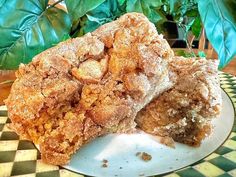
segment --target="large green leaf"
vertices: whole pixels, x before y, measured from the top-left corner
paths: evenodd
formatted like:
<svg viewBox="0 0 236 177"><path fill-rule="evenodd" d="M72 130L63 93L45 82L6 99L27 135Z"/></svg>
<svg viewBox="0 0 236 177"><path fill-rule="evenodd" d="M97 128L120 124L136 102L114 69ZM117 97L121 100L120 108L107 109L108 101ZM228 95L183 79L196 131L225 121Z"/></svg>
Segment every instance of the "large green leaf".
<svg viewBox="0 0 236 177"><path fill-rule="evenodd" d="M61 10L54 7L47 9L47 1L43 0L29 0L25 1L13 0L5 0L0 9L0 34L1 38L0 43L0 69L17 69L20 63L26 63L30 62L35 55L48 48L69 37L69 31L71 26L70 19L67 13Z"/></svg>
<svg viewBox="0 0 236 177"><path fill-rule="evenodd" d="M73 23L75 23L80 17L84 16L87 12L92 10L94 9L104 2L106 0L65 0L66 5L67 7L68 13L69 13Z"/></svg>
<svg viewBox="0 0 236 177"><path fill-rule="evenodd" d="M235 11L236 7L236 1L234 0L226 0L222 1L214 0L199 0L199 2L198 6L202 21L208 38L214 48L218 54L220 61L219 69L220 68L221 69L229 63L232 58L236 55L236 41L235 43L236 36L236 15Z"/></svg>
<svg viewBox="0 0 236 177"><path fill-rule="evenodd" d="M151 22L156 23L161 20L162 20L162 15L158 13L160 11L156 10L161 7L163 4L161 0L127 0L127 4L126 9L127 12L138 12L143 13L148 17Z"/></svg>
<svg viewBox="0 0 236 177"><path fill-rule="evenodd" d="M7 0L0 0L0 9L1 7L5 2Z"/></svg>
<svg viewBox="0 0 236 177"><path fill-rule="evenodd" d="M123 2L121 6L117 0L107 0L94 9L93 10L86 13L86 20L82 26L83 33L85 33L93 31L103 24L110 22L114 20L120 16L125 13L125 5Z"/></svg>

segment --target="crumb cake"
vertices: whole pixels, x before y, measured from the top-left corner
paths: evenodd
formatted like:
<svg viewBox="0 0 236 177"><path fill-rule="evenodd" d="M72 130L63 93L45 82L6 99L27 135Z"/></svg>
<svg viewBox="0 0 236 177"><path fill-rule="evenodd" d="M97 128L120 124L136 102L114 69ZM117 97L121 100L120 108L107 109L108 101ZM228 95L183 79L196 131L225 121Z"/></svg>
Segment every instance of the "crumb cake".
<svg viewBox="0 0 236 177"><path fill-rule="evenodd" d="M211 131L211 122L212 118L216 117L220 114L221 104L221 93L218 75L218 60L207 60L203 58L194 58L174 57L170 64L170 80L172 80L174 84L172 88L166 91L154 100L138 113L136 120L138 127L150 134L173 138L175 141L187 144L193 146L199 146L201 142Z"/></svg>
<svg viewBox="0 0 236 177"><path fill-rule="evenodd" d="M16 74L17 78L12 87L11 92L8 98L5 102L8 109L8 115L12 122L12 128L22 137L30 140L40 145L41 157L44 162L57 165L62 165L68 163L72 154L86 143L97 137L107 133L132 131L136 125L134 119L137 113L155 97L171 86L168 71L168 62L173 56L173 52L165 39L157 33L154 24L150 23L144 15L137 13L129 13L122 16L115 21L106 24L100 27L92 33L88 33L82 37L67 40L41 53L33 58L32 62L26 65L21 64Z"/></svg>

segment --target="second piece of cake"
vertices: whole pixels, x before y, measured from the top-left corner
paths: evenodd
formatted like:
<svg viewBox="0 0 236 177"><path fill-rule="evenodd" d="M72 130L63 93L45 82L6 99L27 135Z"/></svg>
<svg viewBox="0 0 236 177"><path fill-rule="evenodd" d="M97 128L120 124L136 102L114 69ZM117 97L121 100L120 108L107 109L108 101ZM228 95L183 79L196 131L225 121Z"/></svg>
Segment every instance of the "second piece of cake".
<svg viewBox="0 0 236 177"><path fill-rule="evenodd" d="M200 58L193 58L175 57L170 63L170 68L172 81L175 83L174 87L164 93L152 102L137 115L136 122L140 128L148 133L161 136L165 136L173 138L175 141L187 144L193 146L199 146L201 142L211 131L211 119L219 115L221 107L221 93L217 71L218 65L218 60L208 60Z"/></svg>

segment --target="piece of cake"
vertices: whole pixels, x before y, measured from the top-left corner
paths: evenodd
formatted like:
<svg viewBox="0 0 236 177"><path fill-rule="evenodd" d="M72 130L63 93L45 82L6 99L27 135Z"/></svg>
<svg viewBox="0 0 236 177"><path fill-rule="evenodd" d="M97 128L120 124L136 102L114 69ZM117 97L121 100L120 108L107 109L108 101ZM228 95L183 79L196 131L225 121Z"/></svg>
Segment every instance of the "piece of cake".
<svg viewBox="0 0 236 177"><path fill-rule="evenodd" d="M107 133L132 131L136 125L134 119L138 111L140 110L155 97L172 85L169 79L167 66L168 60L172 58L173 52L164 38L156 32L155 26L143 15L138 13L129 13L122 16L117 20L106 24L102 26L93 32L89 33L82 37L67 40L41 53L33 58L32 62L26 65L22 64L16 74L17 78L12 87L11 92L6 102L9 117L12 122L12 128L20 135L39 144L41 153L42 160L47 163L60 165L68 163L72 154L84 144L99 136L103 135Z"/></svg>
<svg viewBox="0 0 236 177"><path fill-rule="evenodd" d="M220 114L221 106L221 92L218 75L218 60L208 60L201 58L194 58L174 57L170 64L170 77L174 84L172 88L162 94L138 113L136 120L138 127L147 132L156 135L173 138L175 141L187 144L193 146L199 146L201 142L211 131L211 120Z"/></svg>

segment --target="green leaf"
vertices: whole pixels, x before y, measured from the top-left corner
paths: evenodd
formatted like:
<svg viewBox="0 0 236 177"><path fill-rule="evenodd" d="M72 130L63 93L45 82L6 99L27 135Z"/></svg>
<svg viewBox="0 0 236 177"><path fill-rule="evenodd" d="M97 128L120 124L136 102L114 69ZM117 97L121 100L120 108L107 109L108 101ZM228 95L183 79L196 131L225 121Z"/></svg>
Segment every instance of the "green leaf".
<svg viewBox="0 0 236 177"><path fill-rule="evenodd" d="M235 42L236 36L236 15L235 11L236 7L236 1L228 0L221 1L215 0L199 0L198 8L201 16L202 22L203 22L207 37L218 54L220 61L219 69L220 68L221 69L228 64L231 60L236 54L236 46Z"/></svg>
<svg viewBox="0 0 236 177"><path fill-rule="evenodd" d="M122 6L124 4L126 0L117 0L120 6L121 5Z"/></svg>
<svg viewBox="0 0 236 177"><path fill-rule="evenodd" d="M195 54L192 52L184 50L176 50L175 53L175 55L180 56L186 57L187 58L191 57L195 57Z"/></svg>
<svg viewBox="0 0 236 177"><path fill-rule="evenodd" d="M79 18L83 16L88 12L94 9L104 2L106 0L65 0L66 6L69 14L73 23L77 21Z"/></svg>
<svg viewBox="0 0 236 177"><path fill-rule="evenodd" d="M200 35L202 27L200 16L197 16L194 21L194 22L191 27L191 30L195 37L198 38Z"/></svg>
<svg viewBox="0 0 236 177"><path fill-rule="evenodd" d="M182 5L181 0L169 0L170 12L171 14L177 11L177 10L181 5L181 3Z"/></svg>
<svg viewBox="0 0 236 177"><path fill-rule="evenodd" d="M170 8L169 7L170 13L171 14L175 16L178 15L184 15L188 9L188 6L190 6L189 2L187 1L189 0L169 0L169 4Z"/></svg>
<svg viewBox="0 0 236 177"><path fill-rule="evenodd" d="M197 4L198 3L193 0L166 0L165 4L166 4L169 10L169 14L172 15L173 19L178 23L183 23L184 19L188 17L194 17L194 18L198 15Z"/></svg>
<svg viewBox="0 0 236 177"><path fill-rule="evenodd" d="M47 1L39 0L41 1L30 0L26 1L12 0L8 0L10 1L5 1L0 11L0 36L2 36L0 43L0 69L17 69L20 63L26 63L30 62L35 55L48 48L69 37L69 30L71 25L69 16L63 11L54 7L46 9Z"/></svg>
<svg viewBox="0 0 236 177"><path fill-rule="evenodd" d="M127 12L138 12L143 13L148 17L151 22L156 23L161 20L162 20L162 16L157 9L161 7L163 4L161 0L127 0L127 4L126 9Z"/></svg>
<svg viewBox="0 0 236 177"><path fill-rule="evenodd" d="M143 0L127 0L127 7L126 8L127 12L138 12L143 13L143 10L141 2Z"/></svg>
<svg viewBox="0 0 236 177"><path fill-rule="evenodd" d="M196 17L200 14L199 13L197 8L195 8L195 5L194 7L190 9L186 12L186 16L191 17Z"/></svg>
<svg viewBox="0 0 236 177"><path fill-rule="evenodd" d="M6 1L7 0L0 0L0 9Z"/></svg>
<svg viewBox="0 0 236 177"><path fill-rule="evenodd" d="M186 28L185 30L187 34L194 23L195 19L191 19L187 24L186 26L185 24Z"/></svg>
<svg viewBox="0 0 236 177"><path fill-rule="evenodd" d="M121 5L120 6L117 0L106 0L105 2L101 4L97 7L91 11L87 12L86 17L87 17L87 21L85 23L82 27L83 32L85 33L93 31L103 24L110 22L121 16L121 15L125 13L125 4Z"/></svg>
<svg viewBox="0 0 236 177"><path fill-rule="evenodd" d="M206 53L205 55L204 51L198 51L198 56L201 57L206 57Z"/></svg>

